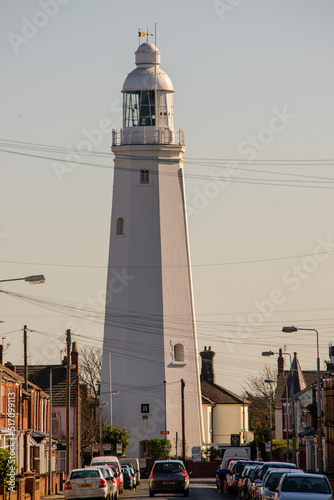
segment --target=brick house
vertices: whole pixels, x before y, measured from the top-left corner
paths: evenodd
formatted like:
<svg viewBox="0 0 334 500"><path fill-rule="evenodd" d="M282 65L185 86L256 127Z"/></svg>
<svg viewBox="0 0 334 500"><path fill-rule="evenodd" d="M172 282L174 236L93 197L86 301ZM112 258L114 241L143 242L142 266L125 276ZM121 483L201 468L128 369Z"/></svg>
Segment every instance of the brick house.
<svg viewBox="0 0 334 500"><path fill-rule="evenodd" d="M50 393L50 371L52 368L52 436L58 443L55 452L55 461L54 466L56 471L65 471L66 467L66 366L67 362L65 357L61 365L28 365L28 380L39 386L49 395ZM79 381L79 356L76 342L72 342L71 364L76 366L71 370L70 391L70 469L81 466L81 446L80 437L81 433L80 418L80 413L81 403ZM20 374L24 373L24 366L15 366L17 372Z"/></svg>
<svg viewBox="0 0 334 500"><path fill-rule="evenodd" d="M48 452L49 442L48 438L49 430L49 395L34 383L28 382L27 390L25 390L25 382L24 378L14 371L14 366L7 362L6 366L1 363L2 359L2 351L0 357L0 447L5 448L12 444L10 428L15 426L15 454L18 466L17 473L22 473L28 471L35 471L39 473L47 472L48 468Z"/></svg>

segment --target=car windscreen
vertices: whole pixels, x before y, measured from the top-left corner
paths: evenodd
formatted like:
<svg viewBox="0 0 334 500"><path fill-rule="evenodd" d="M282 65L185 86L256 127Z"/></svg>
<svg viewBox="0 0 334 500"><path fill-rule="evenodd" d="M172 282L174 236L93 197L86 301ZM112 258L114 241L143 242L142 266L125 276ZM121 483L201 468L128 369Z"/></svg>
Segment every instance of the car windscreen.
<svg viewBox="0 0 334 500"><path fill-rule="evenodd" d="M157 463L154 468L154 472L157 473L178 473L183 472L184 468L182 464L178 463Z"/></svg>
<svg viewBox="0 0 334 500"><path fill-rule="evenodd" d="M84 469L86 470L72 471L70 478L71 479L94 478L99 478L100 476L100 474L98 470L94 470Z"/></svg>
<svg viewBox="0 0 334 500"><path fill-rule="evenodd" d="M256 480L256 479L260 478L261 473L263 468L263 466L262 466L257 469L256 470L254 475L252 479L252 481Z"/></svg>

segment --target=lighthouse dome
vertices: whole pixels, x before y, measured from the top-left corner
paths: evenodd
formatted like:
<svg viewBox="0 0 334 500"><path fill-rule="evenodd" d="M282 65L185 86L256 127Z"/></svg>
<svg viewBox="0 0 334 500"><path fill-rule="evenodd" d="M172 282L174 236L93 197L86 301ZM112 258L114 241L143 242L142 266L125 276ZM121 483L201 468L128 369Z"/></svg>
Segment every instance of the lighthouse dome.
<svg viewBox="0 0 334 500"><path fill-rule="evenodd" d="M122 92L136 91L141 90L154 90L156 87L158 91L163 91L174 92L173 85L167 73L166 73L159 67L160 61L160 52L154 44L146 42L139 46L135 54L135 59L137 68L130 73L128 75L123 84ZM155 77L157 81L155 83Z"/></svg>

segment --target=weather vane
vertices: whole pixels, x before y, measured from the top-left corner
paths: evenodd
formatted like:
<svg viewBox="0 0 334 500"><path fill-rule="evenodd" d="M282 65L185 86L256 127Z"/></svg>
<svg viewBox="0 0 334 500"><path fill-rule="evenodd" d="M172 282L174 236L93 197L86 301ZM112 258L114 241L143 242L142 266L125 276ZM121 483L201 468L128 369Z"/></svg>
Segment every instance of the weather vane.
<svg viewBox="0 0 334 500"><path fill-rule="evenodd" d="M154 36L154 34L150 34L148 31L148 27L147 26L147 31L146 33L141 31L140 32L140 27L138 31L139 43L140 45L140 39L141 37L145 37L146 35L147 39L147 43L148 42L149 36Z"/></svg>

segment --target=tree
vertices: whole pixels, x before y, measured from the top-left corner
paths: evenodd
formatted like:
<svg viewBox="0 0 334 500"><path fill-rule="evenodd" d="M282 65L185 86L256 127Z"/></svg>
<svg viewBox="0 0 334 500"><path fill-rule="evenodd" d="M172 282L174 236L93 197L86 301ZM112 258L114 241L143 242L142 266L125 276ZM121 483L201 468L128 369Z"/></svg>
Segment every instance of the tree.
<svg viewBox="0 0 334 500"><path fill-rule="evenodd" d="M0 449L0 485L10 486L9 479L10 481L10 476L12 472L12 467L17 468L17 463L15 458L12 458L9 449L1 448Z"/></svg>
<svg viewBox="0 0 334 500"><path fill-rule="evenodd" d="M244 395L251 403L249 410L249 423L250 429L255 429L258 423L262 427L269 426L269 401L271 401L272 409L272 427L273 429L275 424L274 419L274 399L276 384L277 375L275 370L268 366L266 366L260 371L258 376L252 376L247 380ZM267 383L263 380L273 380L275 383Z"/></svg>
<svg viewBox="0 0 334 500"><path fill-rule="evenodd" d="M101 377L102 357L102 349L94 346L90 347L86 346L80 350L80 359L79 370L81 405L81 444L84 458L84 452L88 453L86 461L90 459L89 447L99 442L99 398Z"/></svg>
<svg viewBox="0 0 334 500"><path fill-rule="evenodd" d="M102 366L102 349L95 346L91 347L86 346L80 350L80 382L88 387L90 396L93 398L98 399L100 394L101 372Z"/></svg>
<svg viewBox="0 0 334 500"><path fill-rule="evenodd" d="M116 452L117 447L117 443L122 443L122 454L125 454L128 447L130 443L129 438L130 433L123 427L106 425L103 425L102 435L102 439L103 443L110 444L114 445L112 449Z"/></svg>
<svg viewBox="0 0 334 500"><path fill-rule="evenodd" d="M157 460L162 459L166 459L170 457L170 453L172 448L172 444L169 440L165 441L165 439L153 439L148 442L149 449L149 453L154 461ZM166 451L165 446L167 446L167 450Z"/></svg>

